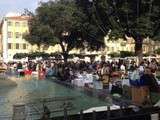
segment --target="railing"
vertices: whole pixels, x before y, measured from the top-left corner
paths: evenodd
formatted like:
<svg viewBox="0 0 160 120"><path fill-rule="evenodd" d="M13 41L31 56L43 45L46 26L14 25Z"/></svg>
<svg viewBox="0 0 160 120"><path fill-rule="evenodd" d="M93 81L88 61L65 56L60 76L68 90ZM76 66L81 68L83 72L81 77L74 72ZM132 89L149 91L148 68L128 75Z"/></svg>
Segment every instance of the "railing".
<svg viewBox="0 0 160 120"><path fill-rule="evenodd" d="M12 115L0 115L0 120L12 120Z"/></svg>
<svg viewBox="0 0 160 120"><path fill-rule="evenodd" d="M65 106L63 110L61 108L60 112L61 110L64 114L63 116L59 117L50 118L48 115L48 120L159 120L160 118L160 108L158 107L153 107L143 108L138 111L135 111L131 108L124 108L122 107L118 110L110 110L110 108L108 105L107 109L109 110L105 111L99 112L94 111L90 113L83 113L83 110L81 110L79 114L73 115L68 115L69 108L68 110ZM0 120L12 120L12 116L10 115L0 115ZM41 119L34 119L32 116L33 114L26 118L26 120L43 120ZM43 113L42 113L37 113L40 114L42 117ZM50 111L53 112L58 112L56 111Z"/></svg>
<svg viewBox="0 0 160 120"><path fill-rule="evenodd" d="M59 113L64 113L65 115L63 116L67 116L67 112L74 109L74 107L71 101L75 100L77 98L73 97L67 96L69 97L60 97L46 98L34 100L33 102L28 103L24 104L21 106L20 107L16 105L14 105L18 108L13 109L16 111L13 111L14 115L13 116L14 120L20 120L16 118L19 118L19 114L22 114L18 111L23 111L23 116L26 116L26 120L36 120L42 118L47 115L48 119L49 117L50 119L51 115ZM57 107L56 108L51 105L55 105L53 104L59 104L55 106ZM47 113L46 112L46 108L49 112L49 114ZM25 106L25 110L24 107L21 107L24 106ZM58 102L60 103L57 103Z"/></svg>
<svg viewBox="0 0 160 120"><path fill-rule="evenodd" d="M61 117L51 118L54 120L159 120L160 118L160 108L150 108L140 109L140 111L136 112L135 112L130 108L124 109L122 108L118 110L112 110L112 112L108 106L108 110L107 111L99 112L94 111L91 113L86 113L85 115L81 109L80 114L74 115L68 115L68 117L65 113L63 117Z"/></svg>
<svg viewBox="0 0 160 120"><path fill-rule="evenodd" d="M110 110L110 107L107 107L108 110L106 111L98 112L94 111L90 113L83 113L83 110L80 111L80 114L73 115L69 115L67 114L69 110L65 106L63 110L61 109L60 111L64 113L64 115L60 117L57 117L51 118L49 115L47 120L78 120L158 120L160 119L159 115L160 111L160 108L154 107L142 109L138 110L140 111L135 111L131 108L125 108L121 107L120 109L116 110ZM37 119L32 119L31 115L30 117L31 118L26 120L35 120ZM58 111L50 111L51 113L54 112L60 112ZM42 117L44 113L42 111L41 115ZM42 120L44 119L39 119Z"/></svg>
<svg viewBox="0 0 160 120"><path fill-rule="evenodd" d="M68 115L68 113L69 111L74 109L74 106L70 100L72 100L75 98L69 97L67 98L54 98L42 100L40 100L42 106L40 108L42 109L40 109L32 104L27 104L30 105L31 105L34 110L27 114L28 118L25 119L27 120L43 120L42 117L47 115L48 120L160 120L160 108L158 107L150 107L142 108L134 109L130 107L128 107L123 104L121 104L120 109L113 110L112 111L110 106L108 106L106 111L96 112L96 110L89 113L84 113L84 111L82 110L78 113L74 115ZM50 110L47 108L49 110L49 114L45 112L44 108L47 107L47 103L49 103L53 101L60 101L58 100L63 101L63 104L57 108L53 110L51 108ZM51 116L51 113L56 113L59 112L63 113L63 116L57 117L55 117ZM11 117L9 116L0 116L0 120L11 120ZM38 115L39 116L35 119L34 116L34 115ZM68 99L71 102L67 102Z"/></svg>

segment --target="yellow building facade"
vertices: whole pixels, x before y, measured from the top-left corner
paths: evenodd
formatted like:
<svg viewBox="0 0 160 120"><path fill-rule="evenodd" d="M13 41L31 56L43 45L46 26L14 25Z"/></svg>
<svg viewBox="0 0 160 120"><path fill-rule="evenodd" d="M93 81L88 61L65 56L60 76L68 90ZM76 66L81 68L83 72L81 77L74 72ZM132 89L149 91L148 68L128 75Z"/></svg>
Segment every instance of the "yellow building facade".
<svg viewBox="0 0 160 120"><path fill-rule="evenodd" d="M108 54L116 52L119 53L121 51L129 51L134 52L134 48L135 44L134 46L134 40L132 39L125 40L120 38L116 40L109 40L108 37L105 37L105 53Z"/></svg>
<svg viewBox="0 0 160 120"><path fill-rule="evenodd" d="M30 50L31 45L23 39L23 34L26 32L28 32L28 23L29 17L27 16L10 15L6 15L3 19L1 25L2 41L2 56L4 61L7 62L11 60L13 60L13 56L17 53L28 53Z"/></svg>
<svg viewBox="0 0 160 120"><path fill-rule="evenodd" d="M112 53L117 52L117 53L121 51L126 51L135 52L135 42L133 38L128 38L125 40L120 38L116 40L109 40L108 37L105 37L105 53L108 54ZM147 38L143 40L143 43L142 47L143 53L148 53L150 54L154 52L154 50L158 49L159 47L160 49L160 42L151 40L152 39Z"/></svg>
<svg viewBox="0 0 160 120"><path fill-rule="evenodd" d="M0 61L2 58L2 38L1 29L0 32Z"/></svg>
<svg viewBox="0 0 160 120"><path fill-rule="evenodd" d="M13 56L17 53L27 53L31 52L42 51L49 53L59 51L61 51L60 47L57 45L53 46L55 47L50 46L49 45L46 50L45 48L47 48L42 45L42 48L41 46L40 50L38 48L36 45L32 45L28 43L24 38L23 40L23 34L27 32L28 32L29 27L28 26L28 22L30 18L29 16L23 16L15 14L10 14L9 12L3 19L1 23L1 34L0 38L2 35L1 41L2 47L2 53L3 61L8 62L13 60Z"/></svg>

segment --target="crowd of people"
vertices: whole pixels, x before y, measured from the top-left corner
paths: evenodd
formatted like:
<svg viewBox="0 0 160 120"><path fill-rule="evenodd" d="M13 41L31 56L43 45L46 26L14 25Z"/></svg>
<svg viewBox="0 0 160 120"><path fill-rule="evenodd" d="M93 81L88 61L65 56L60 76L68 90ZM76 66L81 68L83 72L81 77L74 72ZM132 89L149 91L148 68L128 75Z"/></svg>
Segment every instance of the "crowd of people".
<svg viewBox="0 0 160 120"><path fill-rule="evenodd" d="M156 77L156 72L158 69L159 63L155 60L153 60L149 62L148 60L144 60L139 66L137 66L135 61L133 60L120 60L122 59L114 61L115 60L109 61L100 61L86 62L81 60L74 62L75 61L70 61L66 63L62 62L64 61L52 60L33 61L23 62L16 62L5 64L3 64L7 70L8 71L20 74L21 75L28 75L37 74L39 78L51 77L53 76L58 78L62 81L72 82L77 78L82 77L87 79L87 74L88 75L90 75L88 79L93 79L93 76L96 76L96 79L102 82L103 86L108 86L115 76L121 79L128 77L133 80L136 79L140 79L140 77L144 80L144 79L148 79L150 77L146 77L146 73L147 75L149 74L153 76L151 77ZM144 83L147 84L151 84L149 83ZM93 80L89 80L87 81L91 81ZM147 80L145 80L145 81L149 81Z"/></svg>

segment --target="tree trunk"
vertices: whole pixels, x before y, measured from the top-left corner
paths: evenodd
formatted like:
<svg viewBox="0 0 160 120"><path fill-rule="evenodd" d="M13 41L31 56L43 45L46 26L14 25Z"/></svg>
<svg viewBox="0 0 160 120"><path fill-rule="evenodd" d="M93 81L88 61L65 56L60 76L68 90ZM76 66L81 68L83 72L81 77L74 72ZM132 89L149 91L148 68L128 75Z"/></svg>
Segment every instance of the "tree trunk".
<svg viewBox="0 0 160 120"><path fill-rule="evenodd" d="M61 36L61 33L59 39L60 37L60 45L62 50L62 54L64 61L65 65L67 63L68 57L68 53L67 48L66 50L64 43L63 45L64 37Z"/></svg>
<svg viewBox="0 0 160 120"><path fill-rule="evenodd" d="M135 40L135 53L137 56L137 65L140 65L143 60L143 51L142 47L143 43L143 38L141 36L137 36Z"/></svg>
<svg viewBox="0 0 160 120"><path fill-rule="evenodd" d="M62 54L64 59L64 63L66 64L68 60L68 53L67 52L63 52Z"/></svg>
<svg viewBox="0 0 160 120"><path fill-rule="evenodd" d="M137 59L137 65L140 65L142 63L143 59L143 50L142 49L137 51L136 52L138 58Z"/></svg>
<svg viewBox="0 0 160 120"><path fill-rule="evenodd" d="M38 44L37 43L38 51L40 51L40 45Z"/></svg>

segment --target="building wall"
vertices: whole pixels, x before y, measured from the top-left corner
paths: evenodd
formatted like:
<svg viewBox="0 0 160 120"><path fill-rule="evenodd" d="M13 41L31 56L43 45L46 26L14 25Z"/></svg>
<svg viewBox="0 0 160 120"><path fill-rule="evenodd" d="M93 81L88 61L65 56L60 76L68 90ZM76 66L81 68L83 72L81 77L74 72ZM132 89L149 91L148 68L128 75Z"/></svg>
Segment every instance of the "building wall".
<svg viewBox="0 0 160 120"><path fill-rule="evenodd" d="M2 33L3 39L2 37L3 49L3 60L7 62L8 61L13 59L14 54L19 53L26 53L30 51L29 46L31 45L25 41L22 37L24 33L28 31L28 19L29 18L20 16L18 17L5 17L3 20L2 29Z"/></svg>
<svg viewBox="0 0 160 120"><path fill-rule="evenodd" d="M0 61L2 58L2 34L0 32Z"/></svg>
<svg viewBox="0 0 160 120"><path fill-rule="evenodd" d="M130 51L134 52L134 45L135 47L133 39L124 40L124 39L113 40L109 40L107 36L106 36L104 40L105 40L105 44L106 46L105 50L106 52L104 53L109 54L115 52L126 51Z"/></svg>
<svg viewBox="0 0 160 120"><path fill-rule="evenodd" d="M7 43L8 45L7 32L7 22L6 21L8 20L4 19L3 19L2 23L3 21L2 28L2 42L3 48L2 53L3 51L2 56L4 61L7 62L8 56L8 50Z"/></svg>
<svg viewBox="0 0 160 120"><path fill-rule="evenodd" d="M2 21L2 29L1 27L2 33L2 39L3 51L2 49L3 55L3 60L6 62L13 60L13 56L17 53L22 53L37 52L35 51L40 52L38 51L50 53L55 52L60 52L61 50L60 46L59 45L44 47L43 44L40 48L40 49L36 46L38 45L32 45L28 43L28 42L23 39L23 34L27 32L28 32L28 23L29 17L27 16L11 16L7 17L9 16L5 17L4 17Z"/></svg>
<svg viewBox="0 0 160 120"><path fill-rule="evenodd" d="M133 52L135 51L134 48L135 48L134 39L132 38L127 38L127 40L122 39L114 40L109 40L108 37L105 37L105 42L106 46L105 50L107 54L115 52L125 51L129 51ZM142 49L143 49L143 53L153 53L155 49L160 48L160 42L151 40L152 39L147 38L145 40L144 38Z"/></svg>
<svg viewBox="0 0 160 120"><path fill-rule="evenodd" d="M159 41L157 44L157 42L152 40L148 38L146 38L145 40L144 38L143 45L143 53L147 53L151 54L155 51L153 50L156 50L156 47L155 46L159 45Z"/></svg>

